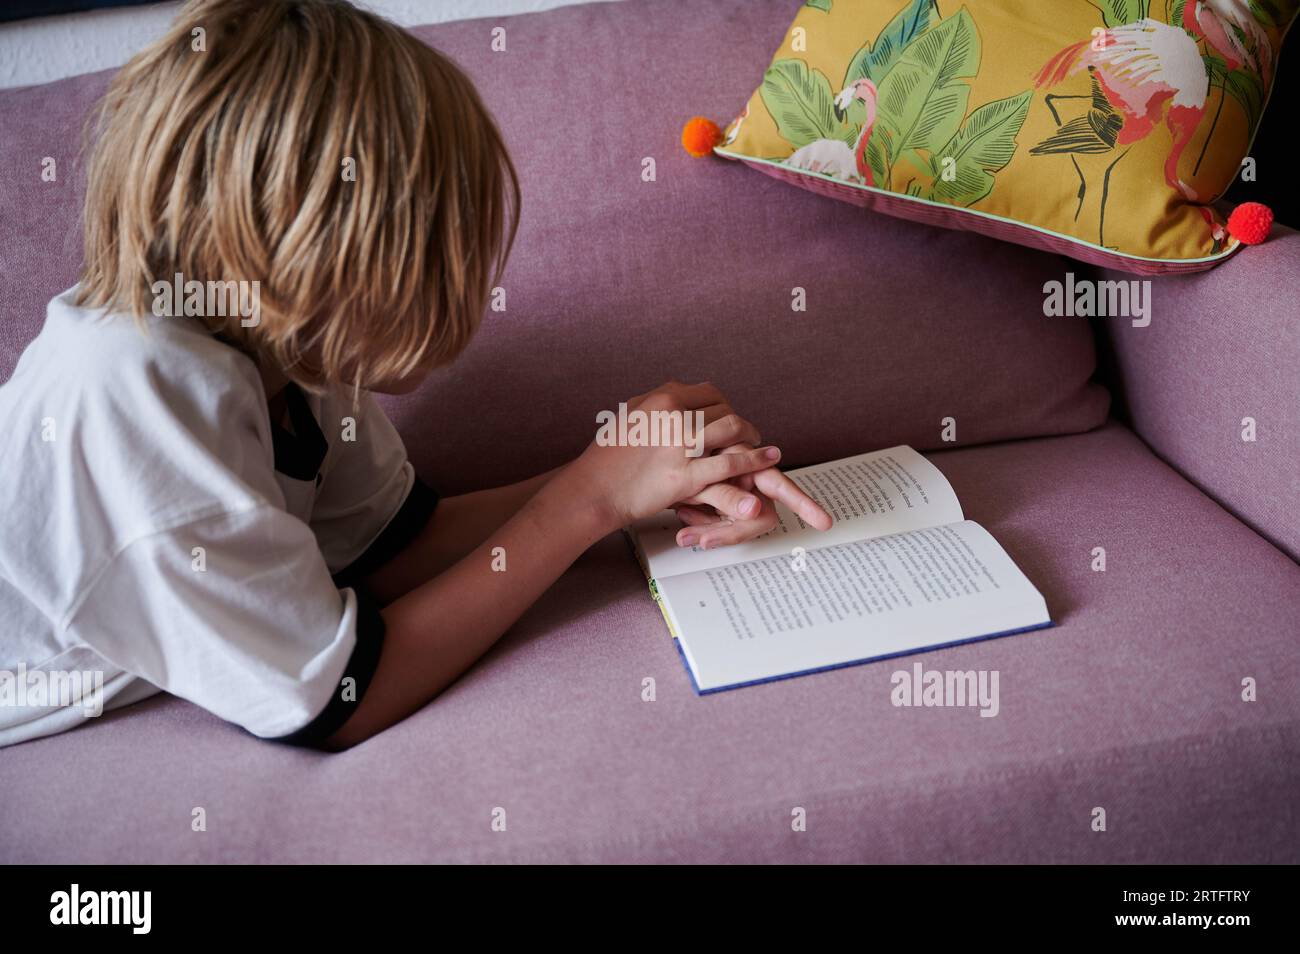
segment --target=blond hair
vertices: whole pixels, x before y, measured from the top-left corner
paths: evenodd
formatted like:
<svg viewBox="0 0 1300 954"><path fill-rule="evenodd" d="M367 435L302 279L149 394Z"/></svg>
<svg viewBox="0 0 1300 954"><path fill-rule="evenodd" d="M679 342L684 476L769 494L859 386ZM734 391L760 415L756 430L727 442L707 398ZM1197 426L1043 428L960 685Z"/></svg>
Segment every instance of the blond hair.
<svg viewBox="0 0 1300 954"><path fill-rule="evenodd" d="M259 281L261 308L257 325L205 316L208 325L251 354L272 361L291 378L311 387L342 383L366 387L451 361L475 332L515 236L519 205L519 182L499 131L470 81L450 60L395 26L341 0L200 0L185 5L167 34L131 60L115 77L100 107L88 175L84 225L85 257L77 303L147 315L156 281Z"/></svg>

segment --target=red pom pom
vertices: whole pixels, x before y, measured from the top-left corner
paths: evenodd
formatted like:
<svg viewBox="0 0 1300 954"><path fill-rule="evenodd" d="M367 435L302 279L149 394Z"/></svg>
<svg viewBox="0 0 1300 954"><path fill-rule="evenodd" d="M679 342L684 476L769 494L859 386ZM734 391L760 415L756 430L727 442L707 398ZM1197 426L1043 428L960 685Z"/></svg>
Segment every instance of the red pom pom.
<svg viewBox="0 0 1300 954"><path fill-rule="evenodd" d="M1253 245L1263 243L1268 236L1273 222L1273 213L1267 206L1256 202L1246 202L1236 207L1229 216L1227 226L1229 234L1244 244Z"/></svg>
<svg viewBox="0 0 1300 954"><path fill-rule="evenodd" d="M723 136L722 130L712 121L704 117L696 116L687 121L682 130L681 139L683 146L688 153L695 157L701 157L709 155L715 146L721 143Z"/></svg>

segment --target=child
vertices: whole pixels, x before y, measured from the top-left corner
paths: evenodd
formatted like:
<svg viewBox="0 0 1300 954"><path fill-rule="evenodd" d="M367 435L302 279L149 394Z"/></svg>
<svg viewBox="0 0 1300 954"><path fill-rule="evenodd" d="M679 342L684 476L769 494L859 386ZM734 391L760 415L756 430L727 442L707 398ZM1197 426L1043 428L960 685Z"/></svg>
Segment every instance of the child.
<svg viewBox="0 0 1300 954"><path fill-rule="evenodd" d="M63 731L103 705L114 708L166 689L261 737L334 749L353 745L413 713L470 666L589 545L632 520L676 505L685 523L678 542L705 547L750 539L774 526L774 499L823 529L831 519L773 466L779 457L709 384L669 384L629 402L634 409L703 413L705 454L691 457L682 446L592 446L571 464L518 484L441 500L414 475L398 436L368 392L405 392L460 353L474 332L514 236L519 185L500 135L470 82L452 63L389 23L337 0L213 0L187 5L168 34L121 69L106 97L88 176L84 266L79 283L50 302L46 323L0 391L0 504L7 522L0 553L0 745ZM492 571L497 547L506 551L507 572Z"/></svg>

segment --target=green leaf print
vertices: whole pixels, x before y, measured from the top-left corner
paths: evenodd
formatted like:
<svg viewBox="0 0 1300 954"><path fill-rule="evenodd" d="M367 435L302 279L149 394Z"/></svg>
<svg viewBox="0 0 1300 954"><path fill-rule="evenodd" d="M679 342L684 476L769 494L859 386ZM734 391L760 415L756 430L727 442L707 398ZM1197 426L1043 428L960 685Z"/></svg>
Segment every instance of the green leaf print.
<svg viewBox="0 0 1300 954"><path fill-rule="evenodd" d="M1210 53L1202 55L1209 75L1210 88L1222 87L1240 106L1246 117L1249 129L1254 130L1262 112L1265 94L1262 83L1258 75L1247 69L1228 70L1224 60L1216 54Z"/></svg>
<svg viewBox="0 0 1300 954"><path fill-rule="evenodd" d="M860 79L867 78L879 84L907 45L916 37L925 31L938 16L936 0L912 0L884 27L873 43L864 43L851 60L840 88L845 88Z"/></svg>
<svg viewBox="0 0 1300 954"><path fill-rule="evenodd" d="M1108 28L1133 23L1148 16L1150 4L1149 0L1090 0L1088 1L1102 13L1104 23Z"/></svg>
<svg viewBox="0 0 1300 954"><path fill-rule="evenodd" d="M988 195L994 184L993 174L1009 163L1017 148L1016 138L1027 115L1032 95L1028 90L1020 94L987 103L973 111L950 141L931 157L934 185L929 198L954 205L969 206Z"/></svg>
<svg viewBox="0 0 1300 954"><path fill-rule="evenodd" d="M882 129L889 173L901 154L910 150L934 150L948 141L957 131L964 116L970 89L960 78L975 76L980 58L978 33L966 8L962 7L957 14L941 22L910 43L879 85L877 129Z"/></svg>
<svg viewBox="0 0 1300 954"><path fill-rule="evenodd" d="M817 70L810 70L805 62L795 59L776 60L765 74L760 93L782 136L796 148L819 139L840 138L844 130L834 111L833 95L828 79Z"/></svg>

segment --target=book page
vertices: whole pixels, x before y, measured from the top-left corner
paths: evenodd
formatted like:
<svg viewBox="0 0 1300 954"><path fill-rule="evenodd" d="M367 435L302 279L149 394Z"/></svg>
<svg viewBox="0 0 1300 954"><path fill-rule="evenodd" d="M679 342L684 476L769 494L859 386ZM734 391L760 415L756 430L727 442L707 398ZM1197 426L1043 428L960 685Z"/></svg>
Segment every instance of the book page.
<svg viewBox="0 0 1300 954"><path fill-rule="evenodd" d="M790 555L795 547L823 547L918 528L962 521L962 509L948 481L934 465L909 446L899 446L791 471L786 473L831 515L835 523L827 532L816 531L785 507L777 503L778 527L746 544L709 550L679 547L674 538L683 525L671 510L633 524L629 532L638 541L651 578L655 579L740 562Z"/></svg>
<svg viewBox="0 0 1300 954"><path fill-rule="evenodd" d="M659 590L673 619L680 644L700 691L724 688L1050 624L1044 599L990 534L976 523L966 521L808 551L800 568L788 554L658 580Z"/></svg>

